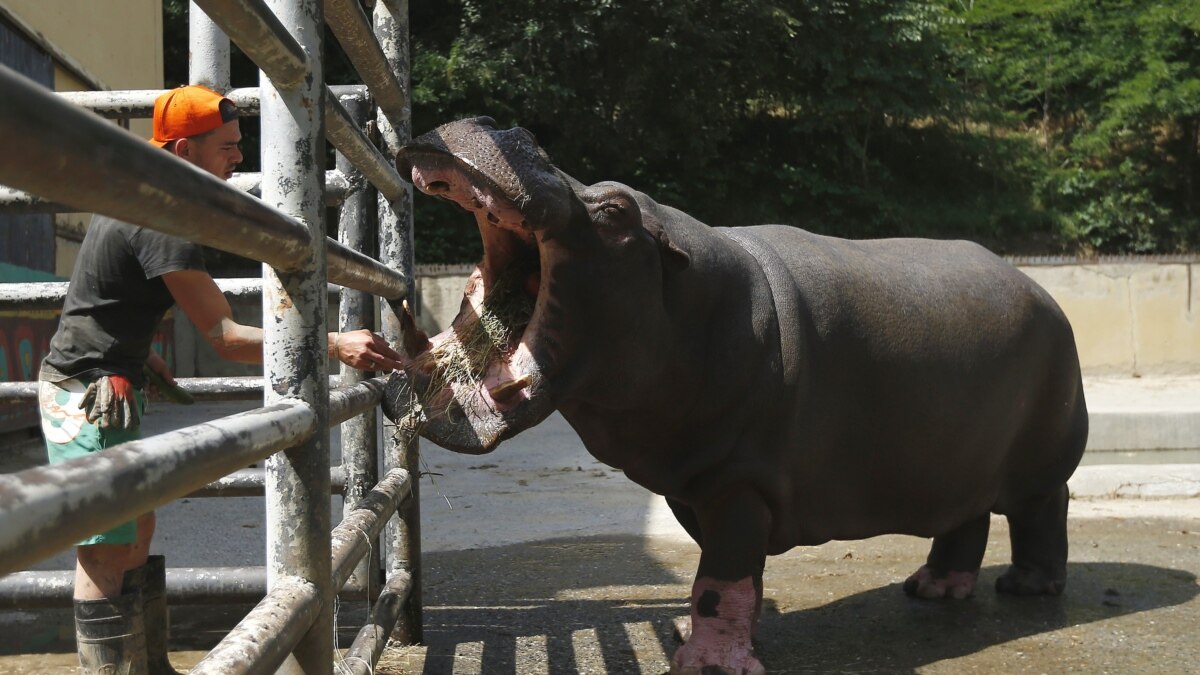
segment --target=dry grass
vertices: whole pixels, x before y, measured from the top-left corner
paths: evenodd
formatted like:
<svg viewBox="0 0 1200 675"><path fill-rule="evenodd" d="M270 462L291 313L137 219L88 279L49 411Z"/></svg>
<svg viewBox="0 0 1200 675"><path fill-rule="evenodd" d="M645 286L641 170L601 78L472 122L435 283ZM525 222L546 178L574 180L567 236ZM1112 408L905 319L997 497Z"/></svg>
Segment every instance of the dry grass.
<svg viewBox="0 0 1200 675"><path fill-rule="evenodd" d="M528 266L510 265L491 285L482 305L480 315L461 325L455 327L453 336L420 357L417 364L431 375L423 391L412 390L410 413L399 423L402 431L417 434L426 418L423 406L435 403L440 392L454 385L470 391L479 391L489 365L499 359L510 356L514 340L525 327L532 316L535 300L525 292L524 283L530 270ZM446 400L443 405L449 406L454 401Z"/></svg>

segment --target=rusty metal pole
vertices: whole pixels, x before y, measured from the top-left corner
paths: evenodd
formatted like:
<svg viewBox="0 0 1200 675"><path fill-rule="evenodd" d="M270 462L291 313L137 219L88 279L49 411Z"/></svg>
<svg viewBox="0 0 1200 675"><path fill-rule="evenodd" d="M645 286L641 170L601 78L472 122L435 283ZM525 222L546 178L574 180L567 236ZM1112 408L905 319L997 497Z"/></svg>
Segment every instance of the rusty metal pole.
<svg viewBox="0 0 1200 675"><path fill-rule="evenodd" d="M326 243L322 189L324 172L323 97L325 91L322 55L324 27L320 0L270 0L268 6L310 57L308 74L292 87L277 88L265 73L260 73L262 137L262 200L308 225L313 243L307 262L298 270L283 272L264 266L263 293L264 318L264 400L269 404L282 399L301 399L314 407L320 430L329 428L326 318ZM267 555L268 591L301 581L316 588L317 607L313 623L280 673L331 674L333 661L333 591L331 580L329 434L320 432L303 444L271 457L267 463Z"/></svg>
<svg viewBox="0 0 1200 675"><path fill-rule="evenodd" d="M422 642L422 604L420 563L419 450L417 439L400 439L393 424L385 424L385 432L384 471L400 466L410 471L412 496L399 510L399 519L389 523L385 538L385 574L389 580L398 575L412 575L412 591L391 637L407 645ZM375 116L380 136L380 149L385 157L393 159L399 147L411 137L411 112L409 55L408 0L376 0L373 12L374 31L391 68L403 90L405 104L401 119L391 119L379 111ZM378 220L381 262L392 268L407 272L409 280L413 278L412 200L411 187L406 182L403 197L390 199L381 196L378 202ZM381 308L382 333L393 344L401 344L400 322L386 302Z"/></svg>
<svg viewBox="0 0 1200 675"><path fill-rule="evenodd" d="M374 408L341 424L340 434L345 482L343 497L343 517L348 516L377 481L380 474L378 464L378 408ZM339 211L337 240L348 248L376 258L377 240L375 209L376 191L366 182L349 158L340 152L336 156L336 169L358 190L352 190L343 202ZM339 306L339 331L349 331L361 328L379 329L374 297L368 293L347 288L341 291ZM380 588L380 547L373 542L369 553L355 568L351 577L352 586L366 591L373 601ZM358 128L365 127L370 101L365 86L356 96L348 93L339 96L340 102ZM343 387L367 379L367 373L341 364L340 377Z"/></svg>
<svg viewBox="0 0 1200 675"><path fill-rule="evenodd" d="M230 40L223 32L193 0L189 7L189 83L205 86L223 94L231 89L230 74Z"/></svg>

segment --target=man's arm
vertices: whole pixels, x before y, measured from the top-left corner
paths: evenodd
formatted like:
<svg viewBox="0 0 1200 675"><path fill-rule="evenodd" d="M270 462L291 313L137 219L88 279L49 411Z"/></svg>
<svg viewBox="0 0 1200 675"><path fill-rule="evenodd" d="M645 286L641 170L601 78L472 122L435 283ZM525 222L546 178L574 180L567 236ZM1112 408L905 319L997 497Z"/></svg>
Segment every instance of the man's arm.
<svg viewBox="0 0 1200 675"><path fill-rule="evenodd" d="M240 324L234 321L229 303L208 272L196 270L182 270L161 275L165 284L176 302L221 358L244 363L262 363L263 333L260 328ZM369 371L388 372L402 368L400 354L393 350L383 338L368 330L362 329L350 332L328 334L328 355L352 367Z"/></svg>
<svg viewBox="0 0 1200 675"><path fill-rule="evenodd" d="M256 327L239 324L232 317L232 310L227 299L207 272L198 270L183 270L163 274L162 278L175 301L221 358L242 363L262 363L262 330Z"/></svg>

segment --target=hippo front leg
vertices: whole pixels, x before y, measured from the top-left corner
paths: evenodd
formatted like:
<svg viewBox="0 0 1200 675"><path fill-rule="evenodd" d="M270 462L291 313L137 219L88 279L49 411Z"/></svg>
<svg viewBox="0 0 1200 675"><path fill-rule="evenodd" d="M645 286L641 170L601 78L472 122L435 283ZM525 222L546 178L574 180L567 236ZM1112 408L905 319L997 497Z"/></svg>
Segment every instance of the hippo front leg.
<svg viewBox="0 0 1200 675"><path fill-rule="evenodd" d="M702 554L691 597L691 634L686 643L678 649L672 659L670 672L674 675L696 675L720 672L738 675L756 675L766 671L754 655L751 641L761 607L762 581L770 517L766 504L755 491L739 488L708 498L690 509Z"/></svg>

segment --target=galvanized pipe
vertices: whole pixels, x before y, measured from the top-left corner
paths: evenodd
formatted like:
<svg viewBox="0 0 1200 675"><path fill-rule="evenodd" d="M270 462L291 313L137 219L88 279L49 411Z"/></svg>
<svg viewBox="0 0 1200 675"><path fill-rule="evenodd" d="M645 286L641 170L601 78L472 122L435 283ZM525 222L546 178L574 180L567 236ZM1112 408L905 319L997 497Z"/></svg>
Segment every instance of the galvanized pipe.
<svg viewBox="0 0 1200 675"><path fill-rule="evenodd" d="M325 0L324 5L326 21L360 76L369 87L378 106L395 124L402 125L407 123L411 107L407 97L372 31L372 25L358 0Z"/></svg>
<svg viewBox="0 0 1200 675"><path fill-rule="evenodd" d="M372 548L372 541L376 539L401 501L410 498L411 475L405 469L392 469L375 487L361 498L356 506L332 532L332 571L334 588L341 588L350 577L356 564Z"/></svg>
<svg viewBox="0 0 1200 675"><path fill-rule="evenodd" d="M391 520L385 534L384 557L385 572L388 580L399 574L411 575L413 588L401 620L392 637L404 644L416 644L422 641L420 517L419 512L419 480L411 481L412 496L400 509L398 519ZM412 279L412 199L410 186L405 182L403 197L393 199L381 194L378 203L380 246L380 260L393 269L405 270ZM409 91L408 0L376 0L373 12L374 31L391 68L405 92ZM402 438L396 433L385 433L384 470L389 471L395 467L407 469L412 476L419 476L419 450L417 438ZM380 135L380 148L384 156L393 157L401 145L411 137L409 117L395 125L387 115L376 114L376 122ZM382 334L391 344L402 344L403 336L392 303L381 303Z"/></svg>
<svg viewBox="0 0 1200 675"><path fill-rule="evenodd" d="M246 497L257 497L265 495L265 469L259 468L245 468L227 475L185 496L187 498ZM330 467L331 494L343 494L345 487L345 471L343 466Z"/></svg>
<svg viewBox="0 0 1200 675"><path fill-rule="evenodd" d="M175 382L197 400L208 401L262 400L263 378L254 376L238 376L234 377L180 378ZM357 383L351 388L339 388L331 391L330 401L333 418L341 421L361 411L368 411L380 401L385 383L383 379L378 378ZM0 404L13 403L37 399L37 382L0 382ZM335 376L330 378L331 387L341 379Z"/></svg>
<svg viewBox="0 0 1200 675"><path fill-rule="evenodd" d="M288 20L274 13L263 0L195 0L235 44L279 87L290 88L301 86L310 73L321 72L322 66L319 61L321 52L306 49L288 29ZM310 61L307 54L315 54L316 58Z"/></svg>
<svg viewBox="0 0 1200 675"><path fill-rule="evenodd" d="M362 627L351 646L341 661L343 668L341 672L356 675L373 675L375 666L384 651L398 619L411 595L414 586L412 576L404 571L399 571L388 579L381 594L373 607L367 624Z"/></svg>
<svg viewBox="0 0 1200 675"><path fill-rule="evenodd" d="M206 605L241 604L257 603L266 596L266 568L262 566L243 567L167 568L167 598L171 604ZM23 610L68 607L72 605L75 570L52 570L16 572L0 578L0 610ZM347 585L338 594L341 600L362 600L368 597L358 588Z"/></svg>
<svg viewBox="0 0 1200 675"><path fill-rule="evenodd" d="M252 567L182 568L167 568L167 598L173 604L200 604L207 605L256 603L264 597L266 588L266 567ZM0 579L0 609L15 609L24 610L72 606L75 570L16 572Z"/></svg>
<svg viewBox="0 0 1200 675"><path fill-rule="evenodd" d="M208 655L189 671L190 675L272 675L284 664L291 652L314 636L309 635L323 609L322 593L315 583L293 577L272 577L270 588L266 596ZM330 672L331 663L322 668L316 663L300 665L312 673ZM332 635L325 640L331 645L326 655L328 661L332 656Z"/></svg>
<svg viewBox="0 0 1200 675"><path fill-rule="evenodd" d="M175 382L199 401L262 400L262 377L218 377L216 378L179 378ZM35 400L38 395L38 382L0 382L0 404L15 403Z"/></svg>
<svg viewBox="0 0 1200 675"><path fill-rule="evenodd" d="M73 212L71 208L7 186L0 186L0 213L11 214L64 213Z"/></svg>
<svg viewBox="0 0 1200 675"><path fill-rule="evenodd" d="M296 402L280 402L270 406L117 446L84 458L0 476L0 523L0 575L22 569L71 545L90 534L131 519L190 492L222 476L317 435L318 417L311 406ZM329 471L326 464L323 483L328 504Z"/></svg>
<svg viewBox="0 0 1200 675"><path fill-rule="evenodd" d="M343 493L343 517L348 516L367 492L378 480L378 414L373 405L361 415L346 420L341 426L342 465L345 470L345 489ZM374 205L377 190L367 184L343 202L339 214L338 241L348 248L372 256L376 255L377 245ZM378 317L373 296L360 291L344 288L339 301L339 330L344 332L360 328L378 329ZM369 590L378 589L382 580L380 572L380 548L377 544L356 567L351 579L351 585ZM356 128L366 127L367 116L371 111L368 98L360 95L341 96L340 101ZM361 174L346 155L338 151L336 158L336 168L352 182L362 181ZM342 382L347 385L363 381L368 375L362 371L341 363L340 372Z"/></svg>
<svg viewBox="0 0 1200 675"><path fill-rule="evenodd" d="M312 235L300 222L267 206L204 171L83 110L73 106L6 67L0 66L0 90L5 91L6 104L0 107L0 128L6 140L6 150L0 158L0 182L85 212L97 212L226 251L259 259L282 269L299 268L311 255Z"/></svg>
<svg viewBox="0 0 1200 675"><path fill-rule="evenodd" d="M223 93L230 89L230 41L224 33L193 0L189 8L189 83L207 86L215 91Z"/></svg>
<svg viewBox="0 0 1200 675"><path fill-rule="evenodd" d="M0 213L13 214L38 213L67 213L75 210L60 204L49 201L23 191L0 185ZM328 171L326 175L325 202L327 206L339 206L352 190L356 190L358 186L353 186L340 171ZM234 174L226 183L246 193L258 196L261 182L261 174L254 172L240 172Z"/></svg>
<svg viewBox="0 0 1200 675"><path fill-rule="evenodd" d="M315 245L304 267L291 271L263 269L265 402L299 399L313 406L319 428L328 429L329 420L326 336L326 227L321 196L324 158L323 116L324 74L320 57L309 61L309 72L298 82L281 81L266 64L260 63L263 200L307 224ZM301 624L300 639L287 641L295 648L286 673L329 673L334 650L330 548L329 434L321 433L282 453L273 456L267 461L266 538L269 598L279 585L301 581L312 590L316 607L306 616L311 622L288 622L286 629ZM324 29L320 0L270 0L270 8L307 54L322 55ZM257 638L263 637L249 617L238 628ZM237 643L237 629L225 640Z"/></svg>
<svg viewBox="0 0 1200 675"><path fill-rule="evenodd" d="M152 117L155 99L165 91L161 89L142 90L57 92L57 96L77 107L85 108L98 115L108 119L143 119ZM259 93L257 87L231 89L224 92L224 96L234 102L238 106L240 115L257 115L259 110Z"/></svg>
<svg viewBox="0 0 1200 675"><path fill-rule="evenodd" d="M30 311L53 310L61 310L69 282L33 282L31 283L6 283L0 284L0 309L11 311L18 310Z"/></svg>
<svg viewBox="0 0 1200 675"><path fill-rule="evenodd" d="M336 99L331 92L327 92L326 105L326 135L339 151L346 155L380 193L391 201L402 199L408 194L409 184L400 177L394 166L367 137L361 128L355 124L345 109Z"/></svg>
<svg viewBox="0 0 1200 675"><path fill-rule="evenodd" d="M374 409L381 401L386 383L384 378L379 377L336 388L331 391L329 397L329 420L331 424L339 424L358 414Z"/></svg>
<svg viewBox="0 0 1200 675"><path fill-rule="evenodd" d="M0 283L0 311L23 311L60 310L64 302L68 282L33 282L29 283ZM262 283L261 278L223 278L214 280L219 288L228 298L254 298L260 296ZM330 294L337 294L342 288L331 284L328 289Z"/></svg>

